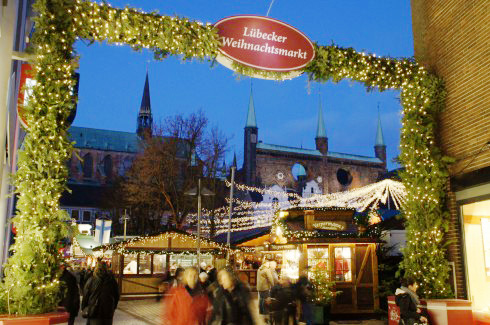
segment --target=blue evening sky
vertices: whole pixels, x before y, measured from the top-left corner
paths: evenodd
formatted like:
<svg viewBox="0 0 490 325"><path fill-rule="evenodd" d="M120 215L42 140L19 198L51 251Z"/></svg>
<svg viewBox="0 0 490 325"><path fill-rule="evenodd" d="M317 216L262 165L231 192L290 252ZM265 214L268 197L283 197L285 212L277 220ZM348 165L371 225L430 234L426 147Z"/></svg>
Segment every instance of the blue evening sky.
<svg viewBox="0 0 490 325"><path fill-rule="evenodd" d="M174 56L163 61L154 61L150 51L134 52L127 46L112 46L105 44L94 44L90 46L78 41L76 47L80 57L80 85L78 110L74 125L106 129L134 132L143 89L146 67L149 61L150 94L154 121L160 121L167 116L182 113L186 114L202 108L213 125L218 125L231 139L227 162L231 161L235 149L240 167L243 160L243 134L250 91L250 78L237 79L233 72L218 64L212 68L208 62L183 62ZM399 91L374 92L368 93L362 85L348 80L339 83L309 84L305 75L289 81L279 82L254 79L253 83L256 114L260 140L266 143L310 148L314 148L319 92L321 93L330 151L372 156L377 122L377 104L379 104L390 169L397 167L391 160L398 155L400 119ZM286 22L302 31L313 41L323 44L333 43L382 56L401 57L413 57L413 43L410 6L409 0L315 0L309 1L275 0L269 16ZM197 1L129 0L111 0L111 4L116 8L128 5L148 11L155 10L164 15L177 15L204 22L215 22L224 17L239 14L266 14L270 1L230 0Z"/></svg>

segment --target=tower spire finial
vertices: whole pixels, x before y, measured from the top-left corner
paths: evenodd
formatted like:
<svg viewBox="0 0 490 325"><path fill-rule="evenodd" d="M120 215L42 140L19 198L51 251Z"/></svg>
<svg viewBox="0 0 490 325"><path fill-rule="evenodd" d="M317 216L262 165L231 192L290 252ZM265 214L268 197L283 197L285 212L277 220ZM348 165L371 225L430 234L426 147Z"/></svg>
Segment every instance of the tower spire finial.
<svg viewBox="0 0 490 325"><path fill-rule="evenodd" d="M151 133L153 119L152 117L151 106L149 86L149 79L148 66L147 68L145 82L144 87L141 104L138 115L137 120L137 131L138 135L142 135L143 130L148 129Z"/></svg>
<svg viewBox="0 0 490 325"><path fill-rule="evenodd" d="M257 127L255 112L253 96L252 82L251 81L250 89L250 93L249 104L248 108L247 119L245 127Z"/></svg>
<svg viewBox="0 0 490 325"><path fill-rule="evenodd" d="M385 146L385 143L382 128L380 114L380 110L379 105L380 107L379 101L377 105L378 113L378 119L376 137L375 142L375 146Z"/></svg>
<svg viewBox="0 0 490 325"><path fill-rule="evenodd" d="M323 112L321 100L321 95L319 92L319 98L318 113L317 130L316 134L316 138L325 138L327 137L326 132L323 116Z"/></svg>

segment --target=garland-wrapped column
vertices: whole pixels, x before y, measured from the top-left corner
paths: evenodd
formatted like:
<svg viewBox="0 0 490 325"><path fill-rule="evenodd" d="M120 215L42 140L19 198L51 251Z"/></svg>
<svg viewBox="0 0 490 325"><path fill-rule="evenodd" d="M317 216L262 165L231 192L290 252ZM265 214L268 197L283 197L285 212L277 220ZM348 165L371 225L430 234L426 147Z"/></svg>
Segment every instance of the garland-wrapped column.
<svg viewBox="0 0 490 325"><path fill-rule="evenodd" d="M317 57L305 68L311 80L322 81L332 80L336 82L347 78L363 83L368 90L375 89L382 91L388 89L401 89L401 102L403 109L400 149L400 161L406 170L400 174L407 191L406 203L402 208L406 218L407 246L403 249L404 259L401 266L407 274L413 276L421 285L421 294L427 298L446 297L451 295L448 283L449 269L445 253L443 238L447 228L448 212L444 210L445 186L448 175L447 166L450 160L442 155L436 144L437 116L444 106L445 93L443 83L440 79L430 74L426 70L411 59L397 59L385 58L358 52L351 48L343 48L332 46L317 46Z"/></svg>
<svg viewBox="0 0 490 325"><path fill-rule="evenodd" d="M33 38L33 64L35 84L26 112L28 131L19 154L18 169L14 177L14 183L18 196L16 217L12 220L17 232L12 250L13 254L9 259L5 270L6 274L1 308L6 312L21 314L32 314L54 311L59 301L59 289L60 263L63 255L59 252L62 240L68 236L69 222L68 214L59 208L59 200L66 187L68 172L65 163L72 153L72 144L68 141L66 120L75 102L72 95L75 82L73 77L75 66L72 47L76 36L73 29L71 15L67 14L73 5L71 0L38 0L33 6L38 15L35 19L36 28Z"/></svg>

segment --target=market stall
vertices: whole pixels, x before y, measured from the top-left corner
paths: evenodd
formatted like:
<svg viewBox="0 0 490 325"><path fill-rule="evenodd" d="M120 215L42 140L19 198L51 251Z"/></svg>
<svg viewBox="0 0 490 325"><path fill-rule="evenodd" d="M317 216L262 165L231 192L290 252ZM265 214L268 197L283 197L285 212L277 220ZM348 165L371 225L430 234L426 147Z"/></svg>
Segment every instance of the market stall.
<svg viewBox="0 0 490 325"><path fill-rule="evenodd" d="M269 240L262 245L256 247L256 251L262 255L267 254L275 259L278 263L278 272L283 275L295 280L301 275L308 275L314 271L321 270L326 272L330 280L335 282L335 290L340 292L332 302L332 313L366 313L373 312L379 308L378 292L378 280L376 246L376 238L367 233L360 232L353 219L355 210L347 208L324 208L294 207L278 212L273 224ZM246 241L243 245L249 245Z"/></svg>
<svg viewBox="0 0 490 325"><path fill-rule="evenodd" d="M146 295L156 295L159 290L159 285L167 279L170 269L174 270L178 267L186 267L198 265L197 246L197 236L178 230L170 230L153 236L142 236L115 244L98 247L94 251L112 250L112 270L117 279L122 297L140 297ZM205 238L201 238L199 262L204 262L208 265L213 265L214 257L227 251L225 246Z"/></svg>

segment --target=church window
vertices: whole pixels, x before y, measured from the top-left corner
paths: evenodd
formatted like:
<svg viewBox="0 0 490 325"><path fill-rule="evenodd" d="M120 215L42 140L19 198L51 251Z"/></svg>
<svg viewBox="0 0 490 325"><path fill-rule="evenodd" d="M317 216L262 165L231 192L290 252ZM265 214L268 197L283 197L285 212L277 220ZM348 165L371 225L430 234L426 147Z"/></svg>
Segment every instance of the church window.
<svg viewBox="0 0 490 325"><path fill-rule="evenodd" d="M103 161L103 163L104 173L107 178L110 179L112 178L112 174L113 164L112 159L110 155L106 155Z"/></svg>
<svg viewBox="0 0 490 325"><path fill-rule="evenodd" d="M345 170L346 169L339 168L337 172L337 179L338 181L341 185L346 186L350 185L352 182L352 176L349 171Z"/></svg>
<svg viewBox="0 0 490 325"><path fill-rule="evenodd" d="M315 188L311 187L311 193L314 194L314 189Z"/></svg>
<svg viewBox="0 0 490 325"><path fill-rule="evenodd" d="M304 180L306 177L307 176L306 169L303 165L299 163L295 163L293 166L291 171L293 176L294 180L299 181Z"/></svg>
<svg viewBox="0 0 490 325"><path fill-rule="evenodd" d="M83 158L83 177L86 178L92 178L93 172L93 158L91 154L89 153L87 153Z"/></svg>

